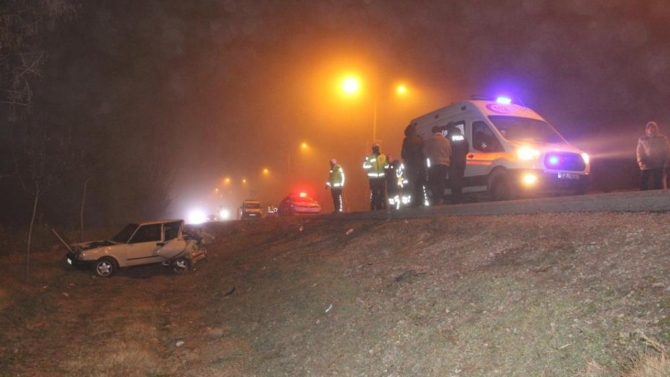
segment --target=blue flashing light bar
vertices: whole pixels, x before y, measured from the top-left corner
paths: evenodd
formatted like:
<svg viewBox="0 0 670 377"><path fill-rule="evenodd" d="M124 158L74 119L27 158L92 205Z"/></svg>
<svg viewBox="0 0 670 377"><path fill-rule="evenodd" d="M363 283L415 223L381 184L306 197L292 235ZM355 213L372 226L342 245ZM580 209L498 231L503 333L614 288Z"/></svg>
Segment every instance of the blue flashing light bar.
<svg viewBox="0 0 670 377"><path fill-rule="evenodd" d="M496 98L496 102L500 104L504 104L507 105L512 103L512 101L510 97L502 96L500 96Z"/></svg>

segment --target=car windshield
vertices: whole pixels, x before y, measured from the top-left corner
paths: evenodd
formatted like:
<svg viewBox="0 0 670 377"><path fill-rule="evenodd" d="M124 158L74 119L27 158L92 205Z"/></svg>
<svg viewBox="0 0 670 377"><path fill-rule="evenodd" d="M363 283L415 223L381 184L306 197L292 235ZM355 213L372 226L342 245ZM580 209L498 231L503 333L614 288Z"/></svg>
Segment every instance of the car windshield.
<svg viewBox="0 0 670 377"><path fill-rule="evenodd" d="M490 116L489 118L496 128L498 129L505 139L513 141L527 141L545 144L565 144L566 142L558 133L557 131L546 122L541 120L521 117L507 116Z"/></svg>
<svg viewBox="0 0 670 377"><path fill-rule="evenodd" d="M132 223L127 225L127 226L111 239L111 241L118 243L127 243L130 238L138 227L138 224L134 224Z"/></svg>
<svg viewBox="0 0 670 377"><path fill-rule="evenodd" d="M306 196L294 196L291 198L293 202L298 203L311 203L315 201L311 198Z"/></svg>
<svg viewBox="0 0 670 377"><path fill-rule="evenodd" d="M243 203L243 205L244 208L255 209L260 209L261 207L260 203L258 202L247 202Z"/></svg>

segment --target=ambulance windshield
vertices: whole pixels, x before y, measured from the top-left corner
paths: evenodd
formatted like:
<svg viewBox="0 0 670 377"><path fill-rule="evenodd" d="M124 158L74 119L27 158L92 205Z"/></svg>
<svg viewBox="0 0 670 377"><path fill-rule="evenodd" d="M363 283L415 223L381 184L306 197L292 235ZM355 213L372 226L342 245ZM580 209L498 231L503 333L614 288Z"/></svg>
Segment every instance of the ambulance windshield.
<svg viewBox="0 0 670 377"><path fill-rule="evenodd" d="M544 144L565 144L566 142L558 132L546 122L541 120L521 117L507 116L488 116L491 121L505 139L512 141L523 141Z"/></svg>

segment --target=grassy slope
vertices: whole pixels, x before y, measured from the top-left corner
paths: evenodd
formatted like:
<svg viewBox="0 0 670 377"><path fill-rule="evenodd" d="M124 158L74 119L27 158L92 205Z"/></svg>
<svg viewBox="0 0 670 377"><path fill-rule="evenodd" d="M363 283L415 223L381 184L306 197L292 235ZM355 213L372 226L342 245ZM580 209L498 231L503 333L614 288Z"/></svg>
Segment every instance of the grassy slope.
<svg viewBox="0 0 670 377"><path fill-rule="evenodd" d="M623 214L595 213L473 217L445 217L391 221L292 219L210 225L210 230L220 236L210 247L210 259L185 276L175 276L159 266L129 269L110 279L92 279L89 273L63 269L56 252L35 253L33 284L17 284L18 272L5 275L0 294L2 305L0 360L3 375L143 376L148 375L222 376L570 376L613 375L630 367L628 360L644 351L656 356L640 338L646 336L662 345L670 343L670 273L669 233L670 214ZM11 256L4 261L6 271L15 271L20 258Z"/></svg>

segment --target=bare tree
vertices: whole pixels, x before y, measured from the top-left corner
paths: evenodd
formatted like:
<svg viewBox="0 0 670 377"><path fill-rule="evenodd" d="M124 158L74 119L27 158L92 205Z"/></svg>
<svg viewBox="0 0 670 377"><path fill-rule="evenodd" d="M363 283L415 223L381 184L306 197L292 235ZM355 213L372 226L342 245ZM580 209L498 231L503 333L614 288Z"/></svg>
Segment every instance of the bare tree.
<svg viewBox="0 0 670 377"><path fill-rule="evenodd" d="M26 282L30 279L30 254L34 224L37 216L39 202L43 195L62 181L67 174L74 170L79 161L77 154L72 148L71 138L60 135L43 120L18 129L17 141L15 145L19 146L21 150L15 150L14 155L18 178L23 188L32 198L32 214L28 234L26 254Z"/></svg>
<svg viewBox="0 0 670 377"><path fill-rule="evenodd" d="M80 211L79 215L80 219L80 242L84 242L84 214L85 204L87 189L90 178L91 177L87 177L84 183L84 184L81 203L80 207Z"/></svg>
<svg viewBox="0 0 670 377"><path fill-rule="evenodd" d="M32 95L31 80L41 77L40 69L45 59L45 54L38 38L46 23L62 17L74 16L75 8L68 0L5 0L0 3L0 103L7 104L13 111L17 106L26 107L32 102Z"/></svg>

